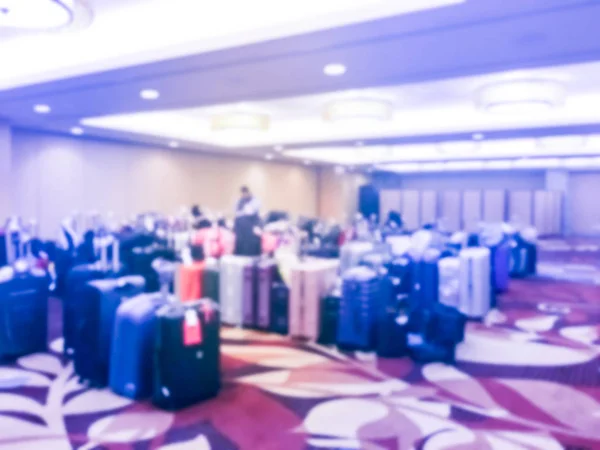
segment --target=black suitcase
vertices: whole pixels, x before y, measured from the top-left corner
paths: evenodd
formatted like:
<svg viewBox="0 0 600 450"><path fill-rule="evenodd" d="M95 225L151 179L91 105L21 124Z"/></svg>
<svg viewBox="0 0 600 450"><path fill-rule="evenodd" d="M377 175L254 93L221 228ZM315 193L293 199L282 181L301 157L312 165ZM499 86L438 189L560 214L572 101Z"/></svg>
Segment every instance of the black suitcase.
<svg viewBox="0 0 600 450"><path fill-rule="evenodd" d="M409 294L412 290L413 283L412 283L413 261L408 257L399 257L392 260L388 266L388 274L392 281L396 294Z"/></svg>
<svg viewBox="0 0 600 450"><path fill-rule="evenodd" d="M0 359L10 359L29 354L46 351L47 347L49 280L47 274L43 270L25 268L20 272L6 266L0 272Z"/></svg>
<svg viewBox="0 0 600 450"><path fill-rule="evenodd" d="M221 387L220 370L220 339L219 335L220 321L218 305L209 299L185 304L170 304L157 311L156 342L154 360L154 385L152 401L158 407L168 410L176 410L188 407L217 395Z"/></svg>
<svg viewBox="0 0 600 450"><path fill-rule="evenodd" d="M288 335L289 325L289 288L283 283L273 283L271 291L271 331L284 335Z"/></svg>
<svg viewBox="0 0 600 450"><path fill-rule="evenodd" d="M202 292L203 290L202 297L210 299L217 303L221 302L220 301L219 297L220 275L219 264L209 264L207 263L203 271Z"/></svg>
<svg viewBox="0 0 600 450"><path fill-rule="evenodd" d="M384 303L381 308L377 328L377 339L376 352L378 356L390 358L405 356L407 351L407 334L408 330L405 323L401 323L401 319L403 314L403 309L408 302L409 294L398 294L395 292L390 279L382 281L382 284L388 283L390 286L382 288L382 295L389 296L389 301Z"/></svg>
<svg viewBox="0 0 600 450"><path fill-rule="evenodd" d="M408 345L410 357L417 362L424 363L436 362L453 363L455 360L455 346L449 346L437 344L425 341L422 342Z"/></svg>
<svg viewBox="0 0 600 450"><path fill-rule="evenodd" d="M456 345L464 340L466 321L466 316L456 309L439 303L431 307L431 313L427 327L427 340L439 345Z"/></svg>
<svg viewBox="0 0 600 450"><path fill-rule="evenodd" d="M161 258L170 261L176 261L176 256L175 251L160 245L155 244L145 247L137 247L132 250L130 273L142 276L145 280L145 288L148 293L160 291L160 283L159 276L153 268L152 264L156 259Z"/></svg>
<svg viewBox="0 0 600 450"><path fill-rule="evenodd" d="M103 387L108 384L110 354L115 320L118 307L125 301L144 292L144 279L140 276L129 276L124 278L97 280L88 282L82 291L82 296L74 305L75 329L73 345L74 353L73 357L75 372L81 380L89 382L90 386Z"/></svg>
<svg viewBox="0 0 600 450"><path fill-rule="evenodd" d="M63 325L64 351L66 355L72 355L74 352L74 344L76 329L76 313L75 311L77 303L83 298L86 285L90 281L108 278L115 278L120 276L121 270L115 271L111 268L104 266L98 262L91 264L83 264L75 266L71 268L66 278L66 291L63 297Z"/></svg>
<svg viewBox="0 0 600 450"><path fill-rule="evenodd" d="M335 291L321 299L320 310L320 321L318 343L325 345L332 345L336 344L337 338L337 329L339 317L339 312L341 297L341 291Z"/></svg>

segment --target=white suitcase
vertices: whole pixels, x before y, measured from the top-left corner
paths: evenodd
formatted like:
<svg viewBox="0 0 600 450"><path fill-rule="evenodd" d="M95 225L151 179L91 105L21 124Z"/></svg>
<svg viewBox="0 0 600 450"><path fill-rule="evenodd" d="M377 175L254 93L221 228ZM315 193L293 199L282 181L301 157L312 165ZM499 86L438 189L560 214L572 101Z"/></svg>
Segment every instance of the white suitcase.
<svg viewBox="0 0 600 450"><path fill-rule="evenodd" d="M313 259L300 262L292 268L289 305L289 333L291 337L305 338L316 341L319 333L320 313L320 299L336 286L339 262L335 260L326 260Z"/></svg>
<svg viewBox="0 0 600 450"><path fill-rule="evenodd" d="M401 236L390 236L386 238L385 242L390 246L392 254L396 256L404 256L408 251L412 245L412 241L410 236L399 235Z"/></svg>
<svg viewBox="0 0 600 450"><path fill-rule="evenodd" d="M242 326L244 319L244 268L255 263L254 258L234 255L226 255L221 258L219 286L220 291L221 321L225 324L236 326Z"/></svg>
<svg viewBox="0 0 600 450"><path fill-rule="evenodd" d="M457 308L459 307L460 283L460 273L461 263L459 258L450 257L440 259L438 263L439 281L439 302L447 306Z"/></svg>
<svg viewBox="0 0 600 450"><path fill-rule="evenodd" d="M460 281L459 310L469 318L483 318L491 308L491 273L490 250L482 247L474 247L461 250L459 255L460 263Z"/></svg>

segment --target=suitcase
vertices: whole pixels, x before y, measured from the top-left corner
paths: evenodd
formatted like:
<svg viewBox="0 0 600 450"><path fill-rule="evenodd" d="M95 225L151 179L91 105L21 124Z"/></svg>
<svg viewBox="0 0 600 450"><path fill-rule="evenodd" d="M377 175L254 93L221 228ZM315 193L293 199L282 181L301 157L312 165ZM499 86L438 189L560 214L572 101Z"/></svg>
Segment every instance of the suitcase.
<svg viewBox="0 0 600 450"><path fill-rule="evenodd" d="M271 321L270 317L271 311L271 301L272 285L275 280L276 270L276 264L274 260L261 260L257 265L257 297L256 326L261 329L266 330L270 328Z"/></svg>
<svg viewBox="0 0 600 450"><path fill-rule="evenodd" d="M208 298L213 300L214 302L219 303L219 279L220 269L218 260L209 259L206 262L203 274L202 289L202 298Z"/></svg>
<svg viewBox="0 0 600 450"><path fill-rule="evenodd" d="M75 372L81 380L87 380L92 387L105 387L108 383L110 357L115 318L118 307L124 302L137 295L143 293L145 284L144 278L140 276L129 276L116 279L97 280L89 282L83 291L83 295L75 305L75 317L76 321L74 345L74 364Z"/></svg>
<svg viewBox="0 0 600 450"><path fill-rule="evenodd" d="M371 269L364 267L351 269L343 276L342 287L342 295L339 312L337 340L339 346L344 349L353 350L375 350L377 324L380 308L379 300L381 295L381 279L377 273Z"/></svg>
<svg viewBox="0 0 600 450"><path fill-rule="evenodd" d="M83 264L75 266L71 269L67 275L66 282L66 291L63 300L63 325L64 351L66 355L73 355L74 351L74 342L76 330L76 311L77 303L83 298L86 285L90 281L108 278L118 278L122 273L122 268L116 271L100 263L95 263L91 264Z"/></svg>
<svg viewBox="0 0 600 450"><path fill-rule="evenodd" d="M226 255L221 259L220 272L220 284L219 289L221 309L221 321L229 325L238 326L245 324L254 324L255 276L255 258L243 256L231 255Z"/></svg>
<svg viewBox="0 0 600 450"><path fill-rule="evenodd" d="M412 290L413 283L412 281L413 263L408 256L394 258L388 266L388 275L391 279L396 294L409 294Z"/></svg>
<svg viewBox="0 0 600 450"><path fill-rule="evenodd" d="M459 311L455 308L440 304L433 306L427 329L426 336L428 341L435 344L443 345L452 347L464 340L466 321L466 317Z"/></svg>
<svg viewBox="0 0 600 450"><path fill-rule="evenodd" d="M391 279L387 278L381 279L380 298L389 300L382 305L379 311L379 317L377 325L376 352L379 357L394 358L406 356L407 348L407 328L398 321L401 315L401 307L408 302L409 294L399 294L395 292Z"/></svg>
<svg viewBox="0 0 600 450"><path fill-rule="evenodd" d="M162 306L175 299L166 297L163 293L153 293L140 295L123 304L118 308L116 317L111 351L109 383L111 390L117 394L133 399L141 399L151 396L153 389L153 354L155 342L156 320L156 313Z"/></svg>
<svg viewBox="0 0 600 450"><path fill-rule="evenodd" d="M482 247L465 248L459 253L460 265L460 273L459 310L469 318L483 318L491 308L491 283L490 272L491 268L490 257L490 250Z"/></svg>
<svg viewBox="0 0 600 450"><path fill-rule="evenodd" d="M460 272L460 259L457 257L447 257L439 260L438 264L439 280L439 302L444 305L451 307L458 308L459 304Z"/></svg>
<svg viewBox="0 0 600 450"><path fill-rule="evenodd" d="M271 286L271 295L270 330L278 334L287 335L289 332L289 288L284 283L276 282Z"/></svg>
<svg viewBox="0 0 600 450"><path fill-rule="evenodd" d="M202 296L202 288L203 274L205 263L201 261L199 262L193 262L190 264L182 264L179 268L179 290L178 294L180 302L186 302L199 300Z"/></svg>
<svg viewBox="0 0 600 450"><path fill-rule="evenodd" d="M157 292L160 288L160 283L158 275L152 267L152 264L155 259L160 258L170 261L176 261L175 251L159 245L149 245L151 246L137 247L131 251L130 260L130 265L129 269L132 274L143 276L145 280L145 286L146 292Z"/></svg>
<svg viewBox="0 0 600 450"><path fill-rule="evenodd" d="M511 254L510 247L505 243L501 244L490 248L491 256L492 285L496 292L503 292L508 291L510 279L510 262Z"/></svg>
<svg viewBox="0 0 600 450"><path fill-rule="evenodd" d="M308 259L299 263L292 268L289 307L289 334L293 337L304 338L317 341L319 332L319 315L320 299L335 286L337 279L337 270L339 266L337 260Z"/></svg>
<svg viewBox="0 0 600 450"><path fill-rule="evenodd" d="M345 244L340 248L340 271L342 274L349 269L358 266L363 256L373 251L374 245L369 242L352 241Z"/></svg>
<svg viewBox="0 0 600 450"><path fill-rule="evenodd" d="M341 290L337 289L322 297L320 304L320 321L318 343L324 345L335 345L337 341L337 330L339 318L339 311L341 300Z"/></svg>
<svg viewBox="0 0 600 450"><path fill-rule="evenodd" d="M420 363L429 363L436 362L453 363L455 359L455 347L449 347L425 341L420 342L417 340L413 343L409 337L408 352L412 359Z"/></svg>
<svg viewBox="0 0 600 450"><path fill-rule="evenodd" d="M5 267L0 270L0 317L2 325L0 329L0 359L13 358L33 353L47 351L49 279L46 273L39 269L24 267L19 271L19 260L16 265L16 271L11 267Z"/></svg>
<svg viewBox="0 0 600 450"><path fill-rule="evenodd" d="M165 410L177 410L185 408L217 395L221 387L220 370L220 343L219 330L220 326L218 306L212 301L207 299L187 304L169 304L157 311L154 359L154 384L152 400L155 405Z"/></svg>
<svg viewBox="0 0 600 450"><path fill-rule="evenodd" d="M413 266L413 285L412 296L415 302L425 306L437 303L439 299L439 280L438 263L441 253L435 249L427 249L423 254L421 259L414 262Z"/></svg>

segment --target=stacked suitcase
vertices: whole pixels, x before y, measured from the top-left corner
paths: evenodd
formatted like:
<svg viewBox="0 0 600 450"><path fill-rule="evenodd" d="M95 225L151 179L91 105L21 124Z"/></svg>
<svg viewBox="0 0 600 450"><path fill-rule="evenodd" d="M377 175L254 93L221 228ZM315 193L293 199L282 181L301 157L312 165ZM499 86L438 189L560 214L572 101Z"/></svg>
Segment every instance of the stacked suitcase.
<svg viewBox="0 0 600 450"><path fill-rule="evenodd" d="M339 346L346 349L359 350L374 350L376 342L376 327L381 295L381 279L375 271L366 267L359 267L347 270L343 277L342 292L337 333L337 341Z"/></svg>
<svg viewBox="0 0 600 450"><path fill-rule="evenodd" d="M221 321L226 324L236 326L247 326L254 327L256 322L255 318L256 304L256 258L233 255L224 255L220 262L220 281L219 290L221 310Z"/></svg>

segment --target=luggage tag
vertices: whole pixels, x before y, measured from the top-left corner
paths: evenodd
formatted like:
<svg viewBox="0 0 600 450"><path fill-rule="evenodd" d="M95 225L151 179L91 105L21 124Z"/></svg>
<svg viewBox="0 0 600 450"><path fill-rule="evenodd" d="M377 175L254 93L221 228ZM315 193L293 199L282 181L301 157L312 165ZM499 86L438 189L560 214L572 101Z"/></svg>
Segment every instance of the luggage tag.
<svg viewBox="0 0 600 450"><path fill-rule="evenodd" d="M185 312L184 321L184 327L183 331L184 343L185 346L194 346L202 343L203 338L202 333L202 325L198 317L196 310L190 309Z"/></svg>

